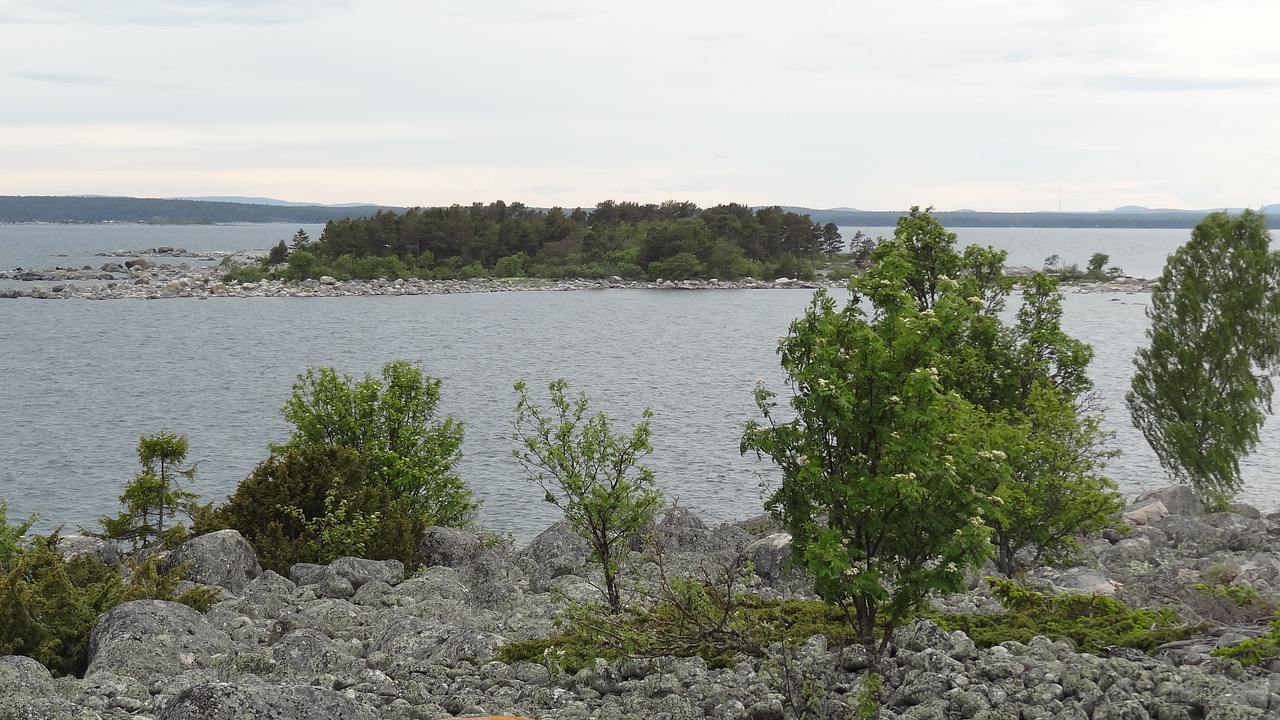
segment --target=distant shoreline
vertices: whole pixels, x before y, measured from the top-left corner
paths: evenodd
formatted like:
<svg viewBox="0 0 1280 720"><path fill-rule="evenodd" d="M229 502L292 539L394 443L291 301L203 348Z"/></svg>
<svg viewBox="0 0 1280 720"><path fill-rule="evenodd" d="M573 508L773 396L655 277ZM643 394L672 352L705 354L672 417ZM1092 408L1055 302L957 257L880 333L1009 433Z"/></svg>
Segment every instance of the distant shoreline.
<svg viewBox="0 0 1280 720"><path fill-rule="evenodd" d="M785 278L769 281L752 279L728 280L635 281L615 277L604 279L477 278L466 280L387 279L342 281L329 277L293 282L273 280L245 283L221 281L228 269L223 266L192 267L187 264L148 264L127 268L115 264L104 265L102 270L30 270L19 273L0 273L0 280L31 282L29 287L0 289L0 298L111 300L149 300L179 298L322 297L401 296L509 292L558 292L588 290L633 289L680 291L844 288L847 281L822 278L803 280ZM1130 293L1150 291L1149 279L1122 277L1107 281L1062 283L1061 288L1064 293ZM266 251L254 250L231 254L233 261L240 263L252 262ZM1031 274L1032 268L1006 268L1011 276Z"/></svg>

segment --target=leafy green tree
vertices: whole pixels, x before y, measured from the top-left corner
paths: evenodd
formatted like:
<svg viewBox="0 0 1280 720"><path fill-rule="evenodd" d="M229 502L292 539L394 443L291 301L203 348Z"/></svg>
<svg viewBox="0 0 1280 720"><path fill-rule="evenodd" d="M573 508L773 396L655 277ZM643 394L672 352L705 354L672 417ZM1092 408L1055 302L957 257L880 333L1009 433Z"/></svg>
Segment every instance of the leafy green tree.
<svg viewBox="0 0 1280 720"><path fill-rule="evenodd" d="M655 279L659 278L676 281L698 278L705 274L705 268L695 255L685 252L681 252L665 260L649 263L649 275Z"/></svg>
<svg viewBox="0 0 1280 720"><path fill-rule="evenodd" d="M1087 273L1091 276L1103 276L1105 267L1110 260L1109 255L1099 252L1095 252L1090 258L1087 264Z"/></svg>
<svg viewBox="0 0 1280 720"><path fill-rule="evenodd" d="M309 245L310 241L309 235L305 230L300 228L293 236L290 250L295 251L304 249Z"/></svg>
<svg viewBox="0 0 1280 720"><path fill-rule="evenodd" d="M294 281L298 281L314 277L319 266L319 261L313 253L304 249L300 249L291 253L288 258L288 265L284 272L284 279Z"/></svg>
<svg viewBox="0 0 1280 720"><path fill-rule="evenodd" d="M1023 566L1018 555L1025 549L1032 553L1027 565L1035 566L1043 559L1058 562L1080 546L1075 536L1100 530L1112 525L1111 516L1123 507L1123 501L1111 480L1102 474L1106 461L1116 454L1103 444L1110 436L1101 429L1098 415L1079 413L1071 398L1062 391L1037 380L1020 412L1004 412L991 422L991 444L1006 456L1010 472L1001 478L993 493L997 500L987 512L986 522L991 528L997 569L1009 577Z"/></svg>
<svg viewBox="0 0 1280 720"><path fill-rule="evenodd" d="M550 382L551 408L545 410L530 400L524 381L515 383L518 398L513 436L519 445L513 452L532 480L544 490L546 501L559 507L572 528L589 542L592 560L602 565L605 597L614 614L622 610L618 578L626 544L652 521L663 503L663 495L656 487L652 470L638 464L651 450L651 410L644 410L641 421L627 434L615 434L608 417L603 412L588 416L589 399L584 392L570 399L566 380L560 379Z"/></svg>
<svg viewBox="0 0 1280 720"><path fill-rule="evenodd" d="M369 479L385 485L393 497L407 504L415 514L437 525L461 525L473 519L479 505L454 468L461 457L463 425L447 417L440 422L435 416L440 397L441 380L424 374L419 366L399 359L383 366L380 378L368 374L361 380L339 375L332 367L309 368L301 374L282 410L285 419L296 428L288 442L271 448L278 455L290 450L327 446L347 448L369 458Z"/></svg>
<svg viewBox="0 0 1280 720"><path fill-rule="evenodd" d="M946 361L945 338L966 326L974 309L964 298L948 292L923 310L915 300L909 260L901 250L881 256L877 271L852 280L850 301L842 309L822 290L780 344L781 363L790 378L792 419L782 420L773 392L758 386L755 400L767 423L748 422L740 449L769 457L782 468L782 483L765 503L792 535L794 557L815 577L817 595L850 613L861 641L874 650L876 630L883 628L882 651L902 618L929 593L963 590L965 569L979 567L990 551L989 531L982 519L987 492L1007 470L999 456L986 448L981 413L959 395L943 386L938 368ZM939 278L932 286L934 293L955 285L951 279Z"/></svg>
<svg viewBox="0 0 1280 720"><path fill-rule="evenodd" d="M951 293L963 298L975 309L965 322L951 327L943 343L945 359L939 366L942 384L984 411L994 451L1005 453L1010 471L988 490L1003 504L986 516L997 548L997 566L1007 574L1017 569L1021 550L1030 548L1032 564L1044 556L1058 557L1075 546L1074 535L1106 527L1122 502L1112 482L1101 473L1112 453L1104 448L1110 436L1098 430L1100 420L1092 410L1091 382L1086 372L1093 355L1090 347L1061 330L1062 299L1055 279L1039 272L1023 280L1021 300L1012 323L1006 323L1005 307L1014 284L1003 274L1004 252L970 245L959 253L954 248L955 239L927 212L916 209L900 220L893 239L881 245L873 256L877 265L867 272L874 277L880 275L879 262L905 254L910 267L905 287L924 311L942 298L938 283L945 279Z"/></svg>
<svg viewBox="0 0 1280 720"><path fill-rule="evenodd" d="M1280 359L1280 253L1270 250L1270 238L1263 215L1247 210L1236 218L1221 212L1209 215L1192 230L1190 240L1170 256L1160 278L1153 284L1147 335L1151 345L1138 351L1134 361L1136 369L1126 401L1134 424L1143 434L1166 471L1178 482L1190 484L1211 504L1224 505L1241 489L1240 459L1255 448L1266 415L1271 412L1272 383L1268 374Z"/></svg>
<svg viewBox="0 0 1280 720"><path fill-rule="evenodd" d="M183 512L190 517L195 511L194 504L199 495L180 488L178 478L193 479L196 467L180 468L188 453L188 440L183 436L166 432L140 437L137 453L143 471L126 485L119 501L126 507L116 518L102 518L103 536L118 541L130 541L134 549L164 538L166 534L166 518L171 521L178 512Z"/></svg>

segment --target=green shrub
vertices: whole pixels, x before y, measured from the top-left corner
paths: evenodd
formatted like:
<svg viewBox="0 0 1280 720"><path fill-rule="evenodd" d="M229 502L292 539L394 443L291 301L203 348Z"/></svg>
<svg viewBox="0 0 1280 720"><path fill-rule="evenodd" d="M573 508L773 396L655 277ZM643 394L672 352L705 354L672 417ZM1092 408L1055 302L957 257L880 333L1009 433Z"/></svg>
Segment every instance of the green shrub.
<svg viewBox="0 0 1280 720"><path fill-rule="evenodd" d="M244 265L233 269L226 273L222 277L222 282L227 283L236 282L244 284L251 283L256 283L268 278L270 276L264 269L257 265Z"/></svg>
<svg viewBox="0 0 1280 720"><path fill-rule="evenodd" d="M1270 624L1270 633L1245 641L1233 646L1213 649L1212 654L1219 657L1234 659L1247 666L1257 665L1271 659L1280 658L1280 618Z"/></svg>
<svg viewBox="0 0 1280 720"><path fill-rule="evenodd" d="M31 547L21 551L12 570L0 577L0 655L26 655L42 663L55 675L83 675L88 663L88 645L90 634L100 615L120 603L143 599L177 600L204 613L217 597L216 590L200 587L175 596L175 590L186 567L180 567L161 574L153 557L141 565L129 564L126 582L119 570L87 555L78 555L66 561L56 549L58 538L57 532L46 537L35 536Z"/></svg>
<svg viewBox="0 0 1280 720"><path fill-rule="evenodd" d="M371 559L398 559L410 568L420 564L417 543L427 525L425 518L410 511L408 503L396 501L385 484L365 482L369 472L369 457L346 448L333 446L313 446L289 450L264 460L238 487L227 503L196 521L195 531L201 534L227 528L237 530L253 546L263 567L287 576L290 566L299 562L325 562L351 550ZM378 517L378 532L364 532L365 520ZM355 532L344 536L344 525ZM360 521L359 527L347 522Z"/></svg>
<svg viewBox="0 0 1280 720"><path fill-rule="evenodd" d="M987 578L992 591L1006 609L1003 613L980 615L955 614L937 615L934 619L946 630L963 630L979 647L990 647L1009 640L1025 642L1038 635L1056 639L1070 639L1080 652L1100 653L1113 646L1133 647L1148 652L1164 643L1187 638L1205 627L1182 624L1170 608L1134 609L1113 598L1097 595L1068 594L1049 596L1010 580Z"/></svg>

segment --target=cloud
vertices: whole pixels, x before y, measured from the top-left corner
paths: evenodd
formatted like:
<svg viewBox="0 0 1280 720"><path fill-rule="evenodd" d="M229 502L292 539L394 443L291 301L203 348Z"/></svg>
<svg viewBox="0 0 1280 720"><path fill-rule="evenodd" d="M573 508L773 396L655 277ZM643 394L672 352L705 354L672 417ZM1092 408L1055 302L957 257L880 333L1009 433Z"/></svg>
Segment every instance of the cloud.
<svg viewBox="0 0 1280 720"><path fill-rule="evenodd" d="M1091 84L1101 89L1128 92L1192 92L1226 90L1241 90L1273 88L1280 85L1280 81L1240 78L1205 78L1183 77L1133 76L1116 75L1091 78Z"/></svg>
<svg viewBox="0 0 1280 720"><path fill-rule="evenodd" d="M12 77L22 80L47 83L75 85L98 85L107 82L107 78L96 75L32 71L13 73Z"/></svg>
<svg viewBox="0 0 1280 720"><path fill-rule="evenodd" d="M91 24L114 25L175 26L213 24L269 24L293 22L324 11L349 5L351 0L116 0L112 2L87 2L83 0L43 0L39 3L26 3L15 0L0 2L0 24L23 24L80 25Z"/></svg>

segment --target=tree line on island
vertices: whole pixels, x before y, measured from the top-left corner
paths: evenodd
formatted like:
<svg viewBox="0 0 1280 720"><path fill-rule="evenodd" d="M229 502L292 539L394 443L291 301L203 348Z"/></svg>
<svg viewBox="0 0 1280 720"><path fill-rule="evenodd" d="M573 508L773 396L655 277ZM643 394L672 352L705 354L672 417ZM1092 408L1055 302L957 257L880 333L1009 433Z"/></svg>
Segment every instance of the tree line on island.
<svg viewBox="0 0 1280 720"><path fill-rule="evenodd" d="M933 615L943 627L963 628L988 645L1029 632L1070 637L1082 648L1127 645L1146 649L1197 630L1165 609L1137 611L1110 599L1048 599L1014 582L1023 570L1072 556L1084 535L1116 527L1123 501L1105 471L1111 437L1102 430L1087 371L1093 349L1061 330L1062 298L1055 278L1043 273L1016 280L1003 274L1004 251L963 247L928 212L913 208L870 254L843 305L821 289L778 346L789 389L785 412L774 389L756 387L759 420L746 420L739 450L774 461L782 476L766 493L764 507L791 536L793 561L807 572L822 603L787 606L751 597L734 584L750 568L727 568L721 578L665 578L656 596L632 607L624 590L629 552L666 502L643 459L651 449L649 410L626 432L558 379L549 385L550 406L537 404L522 381L514 386L513 456L586 543L603 580L601 605L570 607L560 636L511 644L500 657L581 665L594 659L682 652L726 663L738 652L765 652L771 642L801 640L799 624L882 653L897 626L921 610L928 594L963 591L965 575L994 560L993 588L1009 609L997 619ZM322 367L303 371L282 411L294 429L221 506L203 505L183 486L186 439L166 432L139 439L140 474L125 487L120 516L103 519L100 535L136 551L175 546L195 534L234 528L253 545L264 567L284 572L297 562L327 562L347 554L419 565L418 543L429 526L472 524L479 503L455 469L463 442L462 424L437 414L442 382L403 359L359 380ZM1238 460L1254 448L1273 393L1267 373L1280 362L1280 261L1259 214L1209 216L1171 258L1152 292L1150 346L1139 351L1127 407L1171 477L1192 486L1210 509L1227 509L1242 484ZM84 644L96 613L124 598L172 596L182 568L158 568L152 557L121 572L56 554L57 534L22 545L32 520L0 529L0 653L28 653L61 672L83 671ZM1258 659L1280 654L1279 628L1247 648ZM190 591L179 598L200 607L212 598Z"/></svg>
<svg viewBox="0 0 1280 720"><path fill-rule="evenodd" d="M400 213L382 210L370 216L330 221L315 242L301 230L288 244L282 239L260 266L237 269L227 275L228 280L257 281L271 276L294 281L327 275L339 279L415 278L466 279L481 277L522 278L619 278L645 280L813 278L816 265L835 264L834 271L846 276L868 259L875 241L859 232L847 244L835 223L815 224L808 216L776 207L755 208L731 203L703 209L690 202L667 201L660 204L604 201L590 210L534 209L523 204L501 202L413 209Z"/></svg>

